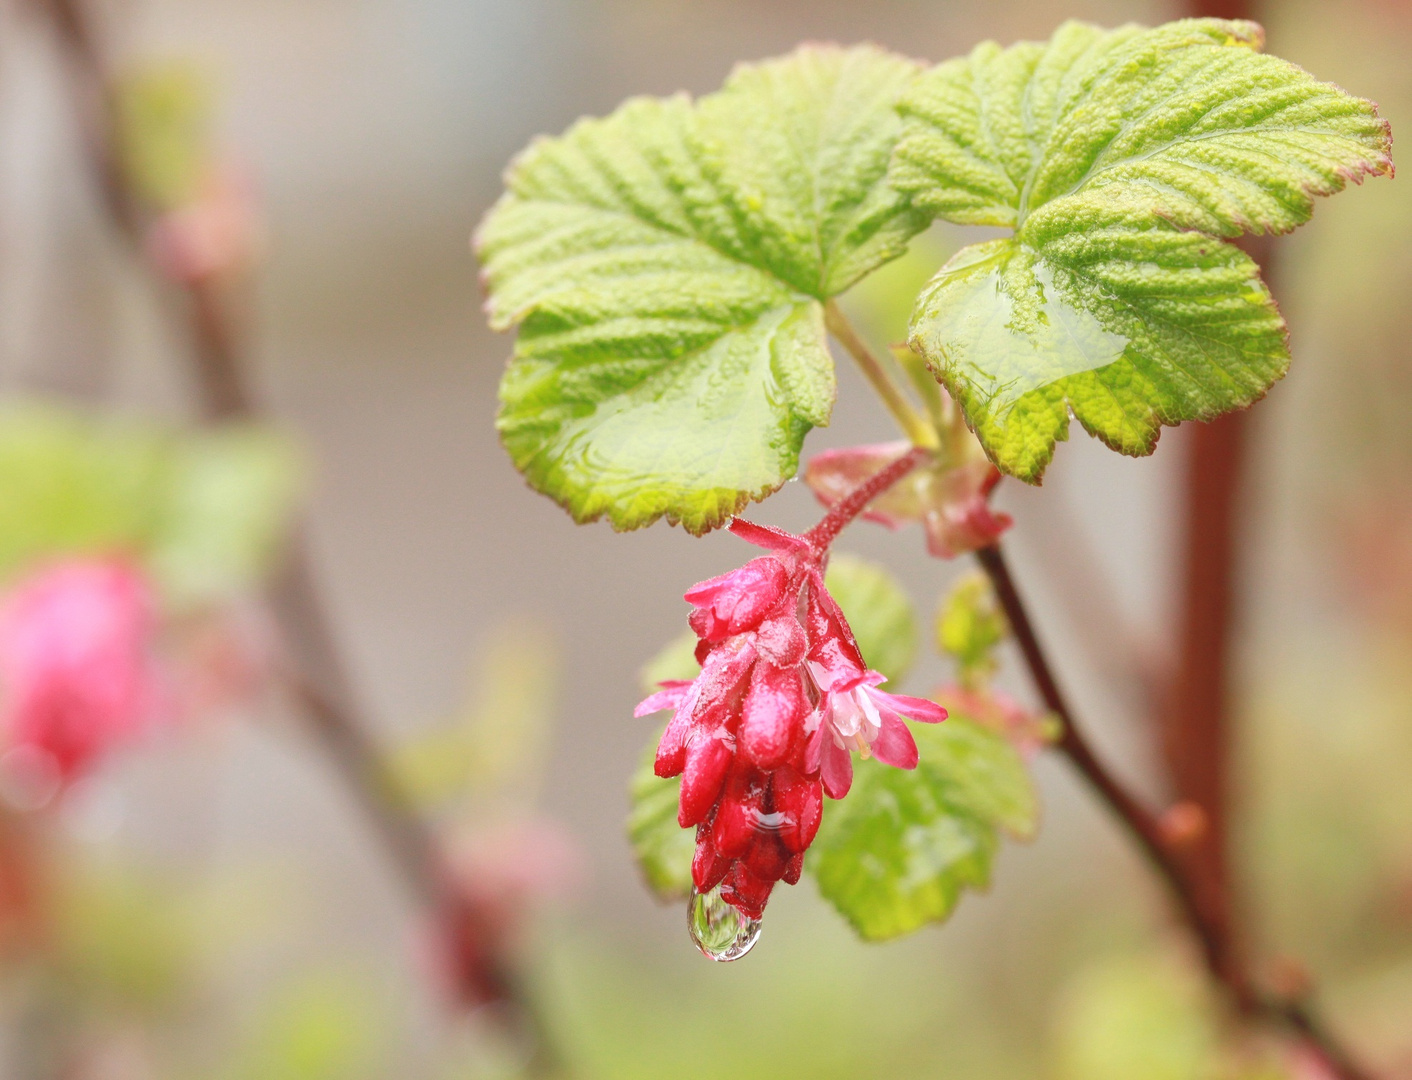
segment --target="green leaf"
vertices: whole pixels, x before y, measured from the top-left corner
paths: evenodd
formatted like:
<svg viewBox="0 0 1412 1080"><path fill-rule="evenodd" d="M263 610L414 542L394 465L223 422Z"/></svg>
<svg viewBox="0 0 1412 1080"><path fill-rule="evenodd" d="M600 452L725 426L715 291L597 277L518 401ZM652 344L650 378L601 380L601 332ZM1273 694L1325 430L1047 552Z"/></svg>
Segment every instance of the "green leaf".
<svg viewBox="0 0 1412 1080"><path fill-rule="evenodd" d="M580 121L562 137L538 141L511 166L505 194L477 233L494 328L520 327L513 361L502 383L499 429L513 460L536 488L561 502L579 522L606 516L619 529L639 528L663 516L699 534L778 488L795 471L804 434L830 419L835 390L820 304L901 251L926 220L884 178L901 122L892 106L917 69L911 62L876 49L810 46L780 60L738 68L723 89L694 105L684 97L631 100L608 118Z"/></svg>
<svg viewBox="0 0 1412 1080"><path fill-rule="evenodd" d="M866 940L883 940L909 933L929 922L947 919L966 888L987 888L1001 830L1027 840L1037 828L1037 802L1019 753L999 734L963 718L953 717L938 726L913 725L921 760L916 770L899 770L871 760L857 762L853 787L846 799L827 806L820 832L807 861L823 894Z"/></svg>
<svg viewBox="0 0 1412 1080"><path fill-rule="evenodd" d="M984 573L974 572L959 579L946 598L937 616L936 625L937 643L942 652L955 658L960 670L960 682L969 689L983 687L998 664L993 653L1009 634L1009 627L1004 613L1000 608L989 580Z"/></svg>
<svg viewBox="0 0 1412 1080"><path fill-rule="evenodd" d="M910 669L916 657L918 638L916 619L910 599L892 574L882 566L845 553L831 556L826 576L826 586L843 611L867 664L887 677L890 683L899 682Z"/></svg>
<svg viewBox="0 0 1412 1080"><path fill-rule="evenodd" d="M1392 172L1389 128L1372 106L1280 59L1259 54L1263 32L1253 23L1184 19L1149 31L1130 26L1109 32L1080 23L1066 23L1047 44L1023 43L1005 50L990 42L921 76L898 107L906 119L890 179L920 207L952 221L1014 227L1015 239L976 245L957 254L922 293L914 312L910 341L953 395L998 467L1027 481L1038 482L1073 413L1089 432L1126 454L1150 454L1162 425L1210 418L1255 402L1288 368L1284 324L1252 261L1222 238L1291 230L1311 216L1314 197L1340 191L1349 180Z"/></svg>
<svg viewBox="0 0 1412 1080"><path fill-rule="evenodd" d="M37 560L61 556L123 553L146 562L174 604L204 601L252 585L269 564L298 486L297 457L288 442L272 433L251 427L181 437L159 426L131 421L98 421L52 408L23 404L0 413L0 580L20 573Z"/></svg>
<svg viewBox="0 0 1412 1080"><path fill-rule="evenodd" d="M680 828L677 817L680 793L680 778L664 779L656 776L653 764L663 725L650 741L632 778L629 789L631 804L627 825L628 835L638 864L649 887L663 900L679 899L688 896L692 887L691 866L695 845L695 830Z"/></svg>
<svg viewBox="0 0 1412 1080"><path fill-rule="evenodd" d="M298 453L288 440L263 428L239 427L211 432L190 440L174 454L170 469L168 490L151 559L154 570L175 600L208 599L253 586L273 560L302 479Z"/></svg>

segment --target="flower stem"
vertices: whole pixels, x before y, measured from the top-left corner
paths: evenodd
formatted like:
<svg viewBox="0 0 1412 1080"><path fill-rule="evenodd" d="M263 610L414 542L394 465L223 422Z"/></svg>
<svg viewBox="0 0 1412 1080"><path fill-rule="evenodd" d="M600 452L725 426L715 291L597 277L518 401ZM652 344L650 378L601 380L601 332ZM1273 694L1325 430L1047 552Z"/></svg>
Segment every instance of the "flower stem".
<svg viewBox="0 0 1412 1080"><path fill-rule="evenodd" d="M1187 866L1166 841L1157 817L1117 780L1095 753L1077 726L998 545L976 552L995 589L1035 683L1048 709L1060 718L1064 729L1056 749L1068 758L1131 833L1151 865L1168 884L1183 918L1200 941L1210 974L1226 988L1240 1013L1280 1025L1298 1036L1338 1080L1371 1080L1371 1075L1361 1068L1306 1002L1263 995L1251 985L1235 953L1228 928L1214 897L1214 883L1201 876L1198 865Z"/></svg>
<svg viewBox="0 0 1412 1080"><path fill-rule="evenodd" d="M854 359L863 375L879 396L908 439L916 446L937 449L941 444L934 426L911 403L884 364L865 344L835 301L831 300L825 304L825 324L828 330Z"/></svg>
<svg viewBox="0 0 1412 1080"><path fill-rule="evenodd" d="M871 501L900 480L932 453L930 449L919 446L914 447L858 485L830 509L815 527L804 536L816 550L822 551L828 548L841 530L862 512Z"/></svg>

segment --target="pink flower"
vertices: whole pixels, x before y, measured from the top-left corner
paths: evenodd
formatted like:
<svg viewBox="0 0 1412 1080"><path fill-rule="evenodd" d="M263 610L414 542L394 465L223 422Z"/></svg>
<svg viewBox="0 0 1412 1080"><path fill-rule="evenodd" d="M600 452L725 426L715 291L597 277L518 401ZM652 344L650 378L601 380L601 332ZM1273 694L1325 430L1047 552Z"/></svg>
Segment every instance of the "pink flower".
<svg viewBox="0 0 1412 1080"><path fill-rule="evenodd" d="M1002 476L996 468L982 457L960 462L938 462L916 469L871 502L862 516L894 530L911 521L923 522L930 554L945 559L991 545L1014 523L1009 515L992 510L987 499ZM906 441L824 451L813 458L806 467L805 480L823 505L832 507L867 477L911 449Z"/></svg>
<svg viewBox="0 0 1412 1080"><path fill-rule="evenodd" d="M926 699L891 694L875 688L886 680L879 672L867 670L853 679L825 692L820 707L818 725L810 737L806 760L809 769L820 774L825 792L833 799L842 799L851 787L853 769L851 751L857 750L863 757L876 756L879 761L903 769L914 769L918 762L917 746L902 718L933 724L944 720L948 713L940 705Z"/></svg>
<svg viewBox="0 0 1412 1080"><path fill-rule="evenodd" d="M659 743L654 767L660 777L682 776L678 823L697 828L697 847L692 869L694 885L703 892L720 885L722 896L747 916L759 917L776 882L796 883L821 820L823 793L842 798L851 782L853 748L904 768L916 767L917 749L900 716L932 721L943 719L946 712L931 702L891 695L875 689L883 677L867 669L845 617L825 588L822 567L827 554L802 537L738 520L730 528L739 536L772 551L738 569L696 585L685 596L695 607L688 620L698 637L697 657L703 668L696 680L665 683L636 708L638 717L669 708L674 713Z"/></svg>
<svg viewBox="0 0 1412 1080"><path fill-rule="evenodd" d="M150 651L156 628L155 602L149 584L139 571L120 559L71 559L48 566L29 577L11 592L0 612L0 672L4 696L0 722L10 746L36 749L48 755L65 781L75 779L114 745L133 739L156 717L162 695Z"/></svg>

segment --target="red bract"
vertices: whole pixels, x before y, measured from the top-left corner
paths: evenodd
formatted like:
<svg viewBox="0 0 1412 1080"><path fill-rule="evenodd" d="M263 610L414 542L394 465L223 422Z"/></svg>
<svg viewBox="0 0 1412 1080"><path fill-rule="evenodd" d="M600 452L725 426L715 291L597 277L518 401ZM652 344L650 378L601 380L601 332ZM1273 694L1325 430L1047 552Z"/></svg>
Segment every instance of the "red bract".
<svg viewBox="0 0 1412 1080"><path fill-rule="evenodd" d="M935 462L916 469L872 501L862 515L893 530L912 520L924 525L929 553L940 558L948 558L994 544L1013 521L1009 515L992 510L988 498L1002 475L988 460L979 457L964 461ZM910 443L896 442L824 451L813 458L806 468L805 479L820 501L831 508L867 477L908 451Z"/></svg>
<svg viewBox="0 0 1412 1080"><path fill-rule="evenodd" d="M899 716L934 722L946 713L932 702L890 695L874 689L884 677L867 669L844 615L825 588L822 569L828 553L808 538L737 520L733 533L772 552L734 571L695 585L685 596L695 607L688 621L698 637L697 657L703 668L696 680L666 683L637 707L636 716L671 708L674 714L659 743L654 769L660 777L682 776L678 820L681 827L697 827L697 846L691 874L698 892L721 886L721 896L748 917L759 918L776 882L796 883L821 820L823 793L839 799L847 792L852 770L850 755L853 749L907 769L916 766L916 747Z"/></svg>
<svg viewBox="0 0 1412 1080"><path fill-rule="evenodd" d="M47 754L65 781L76 778L113 745L132 739L156 716L161 694L150 651L156 627L155 603L150 586L140 572L122 560L70 559L37 572L12 591L0 612L0 676L3 680L3 728L8 746L31 748Z"/></svg>

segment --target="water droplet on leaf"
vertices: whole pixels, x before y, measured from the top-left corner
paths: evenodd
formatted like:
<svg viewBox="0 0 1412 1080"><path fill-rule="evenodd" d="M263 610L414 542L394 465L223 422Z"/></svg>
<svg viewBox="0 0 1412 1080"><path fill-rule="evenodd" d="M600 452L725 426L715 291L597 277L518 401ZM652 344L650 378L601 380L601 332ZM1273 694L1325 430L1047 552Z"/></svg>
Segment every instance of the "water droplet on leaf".
<svg viewBox="0 0 1412 1080"><path fill-rule="evenodd" d="M747 918L721 897L719 887L703 894L694 890L688 902L688 924L692 939L702 953L713 961L726 962L737 960L747 954L757 942L761 932L762 920Z"/></svg>

